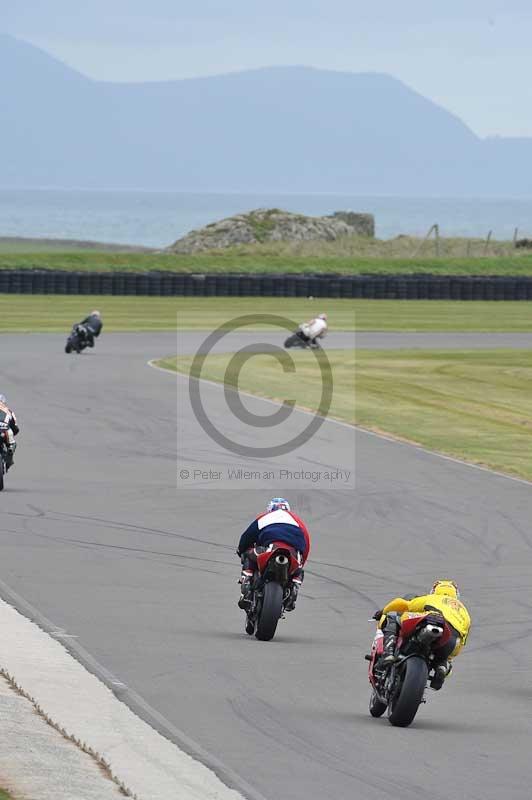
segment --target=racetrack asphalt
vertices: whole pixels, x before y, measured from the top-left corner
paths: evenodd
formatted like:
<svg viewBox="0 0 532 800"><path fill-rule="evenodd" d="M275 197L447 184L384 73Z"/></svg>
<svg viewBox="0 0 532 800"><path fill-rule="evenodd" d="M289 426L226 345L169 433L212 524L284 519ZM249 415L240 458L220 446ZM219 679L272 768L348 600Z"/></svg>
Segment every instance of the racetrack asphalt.
<svg viewBox="0 0 532 800"><path fill-rule="evenodd" d="M289 797L294 800L416 798L482 800L529 798L532 630L528 615L532 567L532 486L332 422L325 422L313 439L296 451L274 459L241 458L212 442L201 430L191 410L184 378L147 368L147 360L176 352L175 334L119 335L102 336L94 351L67 357L62 351L64 337L49 335L2 335L0 390L12 401L22 426L17 462L0 497L0 578L31 605L74 637L99 662L173 724L253 786L267 800ZM402 730L369 716L366 661L374 629L366 620L394 594L425 589L437 576L457 579L474 622L470 639L447 685L438 693L430 692L411 729ZM280 624L274 642L264 644L244 635L242 614L237 607L239 563L233 552L240 532L272 493L287 495L312 529L313 548L298 608ZM218 424L238 438L243 426L227 413L222 387L206 383L201 387ZM278 478L279 468L314 473L349 468L355 463L355 488L319 479ZM410 335L356 334L357 346L386 348ZM200 477L192 484L176 479L176 464L224 473L223 479ZM227 468L241 466L258 471L270 468L274 478L228 481ZM255 428L243 437L256 445L270 441L269 431ZM196 348L199 334L180 334L178 349ZM261 414L271 414L272 405L255 398L247 406ZM295 430L309 416L295 412L285 425ZM449 334L437 347L449 347L459 334Z"/></svg>

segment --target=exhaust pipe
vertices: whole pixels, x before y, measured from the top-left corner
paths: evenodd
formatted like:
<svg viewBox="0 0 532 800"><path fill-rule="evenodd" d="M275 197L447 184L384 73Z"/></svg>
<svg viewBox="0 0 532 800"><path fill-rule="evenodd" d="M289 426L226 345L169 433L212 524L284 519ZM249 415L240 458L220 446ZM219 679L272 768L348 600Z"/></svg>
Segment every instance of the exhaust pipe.
<svg viewBox="0 0 532 800"><path fill-rule="evenodd" d="M284 555L280 554L275 557L275 562L278 566L282 567L287 566L289 562L288 558Z"/></svg>
<svg viewBox="0 0 532 800"><path fill-rule="evenodd" d="M431 624L428 624L419 632L418 637L420 641L428 643L433 641L439 638L443 633L443 627Z"/></svg>

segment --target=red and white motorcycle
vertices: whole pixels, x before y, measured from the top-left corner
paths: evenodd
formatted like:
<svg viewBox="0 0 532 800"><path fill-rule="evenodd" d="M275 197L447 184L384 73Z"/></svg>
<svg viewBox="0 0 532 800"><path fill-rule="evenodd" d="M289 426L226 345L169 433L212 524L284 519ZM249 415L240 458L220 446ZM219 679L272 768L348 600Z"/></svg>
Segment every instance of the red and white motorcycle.
<svg viewBox="0 0 532 800"><path fill-rule="evenodd" d="M285 605L290 597L293 575L302 567L300 554L291 546L282 542L275 542L265 547L256 546L254 550L257 561L258 568L253 578L249 596L250 603L246 613L246 632L250 635L254 634L258 640L268 641L274 637L279 619L282 618Z"/></svg>
<svg viewBox="0 0 532 800"><path fill-rule="evenodd" d="M378 627L372 644L371 653L365 657L369 662L368 675L372 690L369 707L372 716L379 717L387 710L389 722L395 726L406 727L414 720L420 704L424 702L424 696L434 659L434 650L442 647L451 637L451 629L442 615L435 611L428 611L419 613L406 613L401 616L400 628L395 651L395 662L389 666L382 666L383 642L383 632Z"/></svg>

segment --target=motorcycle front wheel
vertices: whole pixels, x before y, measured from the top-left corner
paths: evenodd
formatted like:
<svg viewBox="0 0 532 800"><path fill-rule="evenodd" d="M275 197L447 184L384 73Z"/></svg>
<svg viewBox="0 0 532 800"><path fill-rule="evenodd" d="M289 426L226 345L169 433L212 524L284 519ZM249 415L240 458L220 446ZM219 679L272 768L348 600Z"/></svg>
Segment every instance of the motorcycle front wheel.
<svg viewBox="0 0 532 800"><path fill-rule="evenodd" d="M4 478L5 466L3 456L0 455L0 490L1 492L4 488Z"/></svg>
<svg viewBox="0 0 532 800"><path fill-rule="evenodd" d="M428 677L428 667L426 661L420 657L411 657L406 660L401 668L401 674L396 677L399 683L390 700L388 707L388 719L393 726L406 727L411 724L423 699Z"/></svg>
<svg viewBox="0 0 532 800"><path fill-rule="evenodd" d="M257 623L256 638L263 641L268 641L272 639L275 634L277 625L282 613L283 591L282 587L276 582L271 581L265 584L262 605Z"/></svg>

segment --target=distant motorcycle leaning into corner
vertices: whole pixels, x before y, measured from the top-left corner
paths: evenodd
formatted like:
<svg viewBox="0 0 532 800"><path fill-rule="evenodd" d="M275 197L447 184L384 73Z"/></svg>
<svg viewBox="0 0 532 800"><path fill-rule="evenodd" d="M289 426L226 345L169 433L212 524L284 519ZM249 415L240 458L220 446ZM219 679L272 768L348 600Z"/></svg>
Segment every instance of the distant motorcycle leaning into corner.
<svg viewBox="0 0 532 800"><path fill-rule="evenodd" d="M69 354L73 350L79 354L86 347L94 347L94 340L100 335L103 325L100 312L94 309L87 317L80 322L73 325L65 346L65 352Z"/></svg>
<svg viewBox="0 0 532 800"><path fill-rule="evenodd" d="M283 346L288 349L293 348L304 348L319 349L321 346L318 340L324 338L328 332L327 314L322 313L316 318L303 323L299 326L298 330L286 339Z"/></svg>
<svg viewBox="0 0 532 800"><path fill-rule="evenodd" d="M16 447L15 436L19 433L19 429L15 414L9 407L6 399L4 395L0 393L0 492L4 487L4 474L13 466L14 460L14 454Z"/></svg>

